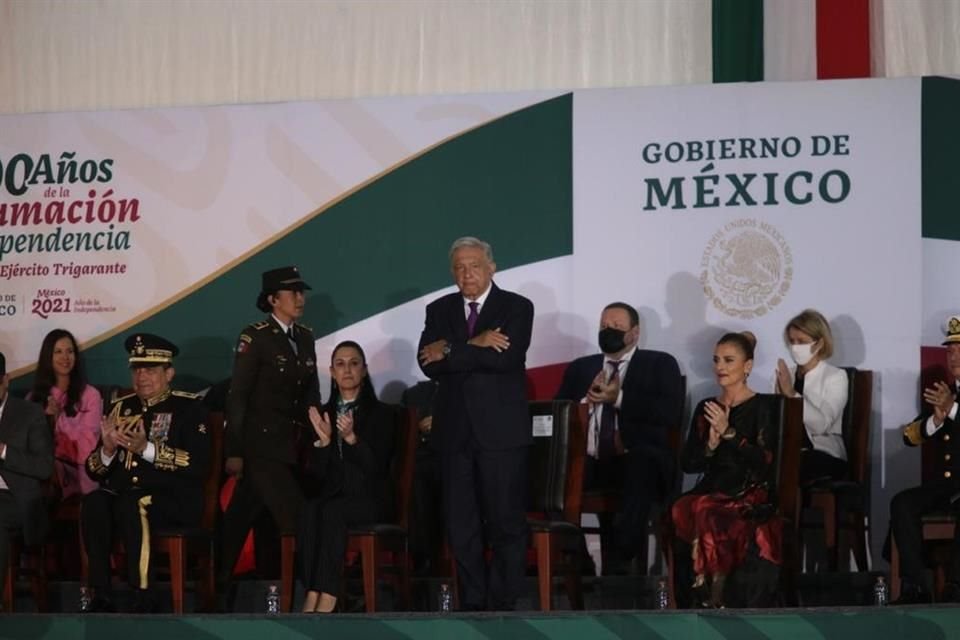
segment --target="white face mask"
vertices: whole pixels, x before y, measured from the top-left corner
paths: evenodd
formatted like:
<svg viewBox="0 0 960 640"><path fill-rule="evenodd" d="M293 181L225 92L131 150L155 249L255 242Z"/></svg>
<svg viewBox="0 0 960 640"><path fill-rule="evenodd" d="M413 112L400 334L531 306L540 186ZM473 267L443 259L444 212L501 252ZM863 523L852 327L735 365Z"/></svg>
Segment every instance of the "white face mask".
<svg viewBox="0 0 960 640"><path fill-rule="evenodd" d="M800 344L790 345L790 350L792 358L797 365L801 366L805 366L813 359L815 350L814 349L815 346L812 342L807 344Z"/></svg>

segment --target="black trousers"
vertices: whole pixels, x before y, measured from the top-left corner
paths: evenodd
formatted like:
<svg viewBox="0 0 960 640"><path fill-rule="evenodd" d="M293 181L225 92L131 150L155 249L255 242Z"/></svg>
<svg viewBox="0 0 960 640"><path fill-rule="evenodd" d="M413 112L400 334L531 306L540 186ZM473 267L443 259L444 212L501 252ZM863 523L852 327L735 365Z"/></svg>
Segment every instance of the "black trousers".
<svg viewBox="0 0 960 640"><path fill-rule="evenodd" d="M164 494L152 494L138 490L130 490L117 494L101 489L88 494L83 498L80 524L89 564L89 585L102 592L110 590L110 557L116 538L122 541L127 562L126 572L128 582L132 588L147 589L152 583L152 570L150 532L164 527L177 526L195 526L199 522L185 522L180 513L181 507Z"/></svg>
<svg viewBox="0 0 960 640"><path fill-rule="evenodd" d="M444 507L448 537L458 569L461 607L468 610L512 610L520 594L525 573L528 530L526 515L528 447L493 451L483 450L472 440L458 449L443 452L441 461L444 492ZM484 554L486 544L492 548L493 558L488 569Z"/></svg>
<svg viewBox="0 0 960 640"><path fill-rule="evenodd" d="M255 459L245 459L243 475L238 483L224 516L223 525L223 541L220 570L222 579L229 579L250 529L264 510L268 510L281 534L295 534L298 530L298 522L303 501L302 489L296 477L293 466L279 461Z"/></svg>
<svg viewBox="0 0 960 640"><path fill-rule="evenodd" d="M819 479L842 480L847 476L849 466L847 461L835 457L822 451L811 449L803 449L801 453L799 475L800 487Z"/></svg>
<svg viewBox="0 0 960 640"><path fill-rule="evenodd" d="M952 481L947 482L943 481L901 491L892 499L890 511L890 527L899 551L901 563L901 577L906 581L918 586L922 586L924 571L921 516L933 512L954 510L949 500L960 491L960 484ZM960 580L960 527L957 527L951 550L951 580Z"/></svg>
<svg viewBox="0 0 960 640"><path fill-rule="evenodd" d="M334 595L339 594L347 540L347 533L350 526L375 522L378 507L368 498L339 495L331 498L310 500L302 508L297 546L297 551L300 567L300 576L306 590L320 591Z"/></svg>
<svg viewBox="0 0 960 640"><path fill-rule="evenodd" d="M9 546L12 535L21 529L23 524L20 507L10 490L0 490L0 579L6 575L6 571L9 561Z"/></svg>
<svg viewBox="0 0 960 640"><path fill-rule="evenodd" d="M414 562L415 569L419 571L430 566L439 549L443 539L443 502L440 458L437 453L428 446L420 444L416 453L409 519L409 546Z"/></svg>

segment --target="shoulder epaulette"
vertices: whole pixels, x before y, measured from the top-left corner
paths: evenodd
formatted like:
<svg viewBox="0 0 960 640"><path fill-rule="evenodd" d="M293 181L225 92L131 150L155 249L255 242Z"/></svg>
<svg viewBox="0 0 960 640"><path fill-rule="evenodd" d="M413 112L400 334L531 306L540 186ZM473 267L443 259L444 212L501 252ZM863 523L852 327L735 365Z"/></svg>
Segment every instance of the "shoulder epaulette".
<svg viewBox="0 0 960 640"><path fill-rule="evenodd" d="M260 321L249 325L255 330L262 330L270 326L270 323L267 321Z"/></svg>
<svg viewBox="0 0 960 640"><path fill-rule="evenodd" d="M303 329L308 332L312 333L312 327L307 326L300 323L294 323L296 327Z"/></svg>
<svg viewBox="0 0 960 640"><path fill-rule="evenodd" d="M200 398L200 394L191 392L176 390L174 390L170 393L174 396L186 398L191 399L196 399Z"/></svg>
<svg viewBox="0 0 960 640"><path fill-rule="evenodd" d="M113 398L112 396L111 404L122 402L133 397L137 394L134 392L121 396L117 396L115 391Z"/></svg>

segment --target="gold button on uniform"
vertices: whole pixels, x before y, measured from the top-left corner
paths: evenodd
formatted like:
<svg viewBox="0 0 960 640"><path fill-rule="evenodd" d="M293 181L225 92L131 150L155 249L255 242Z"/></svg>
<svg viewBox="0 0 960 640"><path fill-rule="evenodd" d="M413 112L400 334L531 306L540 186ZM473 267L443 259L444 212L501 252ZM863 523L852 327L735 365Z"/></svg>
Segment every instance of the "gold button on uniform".
<svg viewBox="0 0 960 640"><path fill-rule="evenodd" d="M952 475L951 471L945 471L944 473L944 477L946 478L950 478Z"/></svg>
<svg viewBox="0 0 960 640"><path fill-rule="evenodd" d="M133 476L131 479L131 480L134 484L138 483L139 479L137 476Z"/></svg>
<svg viewBox="0 0 960 640"><path fill-rule="evenodd" d="M943 440L946 441L950 441L950 436L949 434L945 434L943 437Z"/></svg>
<svg viewBox="0 0 960 640"><path fill-rule="evenodd" d="M951 459L951 454L947 453L949 454L945 454L944 459L946 461L950 461Z"/></svg>
<svg viewBox="0 0 960 640"><path fill-rule="evenodd" d="M136 468L138 466L138 462L135 460L134 460L131 465L132 467Z"/></svg>

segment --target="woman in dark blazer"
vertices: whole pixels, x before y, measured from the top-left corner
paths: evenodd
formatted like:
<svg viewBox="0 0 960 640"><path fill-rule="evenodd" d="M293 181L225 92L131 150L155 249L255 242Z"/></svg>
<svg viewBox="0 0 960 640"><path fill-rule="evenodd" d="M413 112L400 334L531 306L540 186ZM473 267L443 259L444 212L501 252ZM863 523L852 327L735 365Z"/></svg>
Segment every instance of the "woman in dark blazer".
<svg viewBox="0 0 960 640"><path fill-rule="evenodd" d="M380 521L388 517L391 503L388 476L395 443L397 413L394 408L379 401L367 372L365 355L359 344L347 340L337 345L331 358L331 393L329 402L320 410L311 407L308 413L317 439L308 450L306 463L307 493L309 499L302 512L298 540L301 575L306 591L303 611L328 613L334 610L340 586L348 526Z"/></svg>

